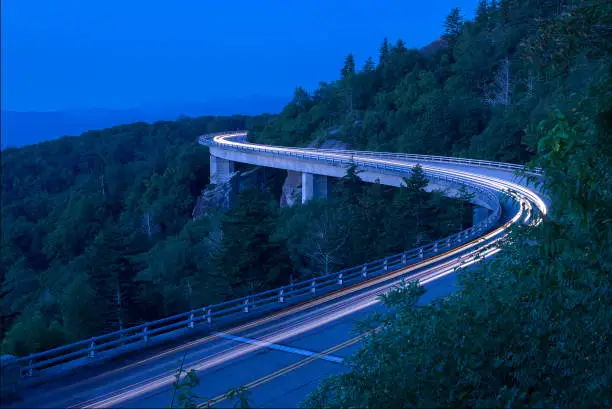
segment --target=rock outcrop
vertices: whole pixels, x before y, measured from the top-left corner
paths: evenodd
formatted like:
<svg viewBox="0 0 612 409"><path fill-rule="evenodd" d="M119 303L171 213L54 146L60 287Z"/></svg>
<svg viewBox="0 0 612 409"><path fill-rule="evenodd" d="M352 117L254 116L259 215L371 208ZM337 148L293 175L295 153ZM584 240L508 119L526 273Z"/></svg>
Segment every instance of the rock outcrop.
<svg viewBox="0 0 612 409"><path fill-rule="evenodd" d="M236 193L238 189L239 176L239 172L233 172L228 181L216 184L209 184L198 198L192 212L192 218L195 220L208 215L212 212L221 209L229 209Z"/></svg>
<svg viewBox="0 0 612 409"><path fill-rule="evenodd" d="M261 191L266 188L264 169L259 166L245 172L235 172L230 175L230 179L224 182L215 184L211 183L206 187L198 198L192 212L192 218L195 220L208 215L212 212L222 209L227 210L231 207L237 193L249 188L254 188Z"/></svg>
<svg viewBox="0 0 612 409"><path fill-rule="evenodd" d="M301 199L302 195L301 188L302 180L300 172L292 171L287 171L288 173L283 185L281 194L280 203L280 207L292 207L297 203L301 203Z"/></svg>
<svg viewBox="0 0 612 409"><path fill-rule="evenodd" d="M302 191L301 192L302 183L301 172L287 171L288 174L284 182L280 199L280 207L291 207L297 203L301 203ZM308 145L309 148L328 149L349 149L349 146L345 143L337 140L329 139L320 144L316 141ZM334 130L336 134L340 130ZM331 130L328 134L332 134Z"/></svg>

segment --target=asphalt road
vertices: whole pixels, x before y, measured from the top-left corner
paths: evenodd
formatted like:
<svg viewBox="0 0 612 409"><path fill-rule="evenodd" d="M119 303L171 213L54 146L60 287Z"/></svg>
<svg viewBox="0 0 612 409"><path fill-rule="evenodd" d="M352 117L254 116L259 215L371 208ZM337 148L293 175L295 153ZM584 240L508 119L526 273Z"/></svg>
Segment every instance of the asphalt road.
<svg viewBox="0 0 612 409"><path fill-rule="evenodd" d="M215 402L215 407L231 407L232 403L222 397L229 389L245 385L249 387L256 407L295 407L325 376L347 370L347 366L342 361L359 347L359 339L347 342L355 337L354 324L382 306L377 300L377 295L387 291L398 279L387 281L335 298L326 296L327 301L321 302L316 299L306 304L304 308L290 314L273 313L268 317L229 329L227 333L204 335L189 341L148 350L92 368L80 370L73 374L21 392L21 401L3 402L8 407L168 407L172 399L171 386L176 370L184 358L184 367L196 369L201 384L194 390L200 395ZM451 268L457 265L453 257L451 262L445 261L424 268L417 273L422 279L433 280L425 284L428 290L421 302L450 293L456 280ZM255 344L262 340L272 343L264 346ZM323 352L326 356L312 356ZM515 213L509 210L506 215Z"/></svg>
<svg viewBox="0 0 612 409"><path fill-rule="evenodd" d="M251 384L252 397L256 407L295 407L325 376L346 370L346 365L337 359L347 357L359 347L359 340L345 346L340 344L355 337L354 324L383 305L375 302L377 294L385 289L365 291L320 305L259 327L232 332L232 336L238 336L248 340L281 338L280 342L274 342L273 349L260 347L238 340L209 335L180 346L151 351L129 361L117 361L98 368L81 371L75 374L22 392L22 400L9 403L9 407L168 407L172 399L171 387L172 377L183 359L185 367L196 367L201 384L194 390L206 399L216 398L216 407L232 406L232 402L219 398L231 388ZM426 302L432 298L448 294L453 288L455 272L426 284L428 291L422 301ZM338 349L328 353L325 357L309 356L308 353L320 353L338 345ZM313 328L291 335L294 328L307 329L310 324Z"/></svg>

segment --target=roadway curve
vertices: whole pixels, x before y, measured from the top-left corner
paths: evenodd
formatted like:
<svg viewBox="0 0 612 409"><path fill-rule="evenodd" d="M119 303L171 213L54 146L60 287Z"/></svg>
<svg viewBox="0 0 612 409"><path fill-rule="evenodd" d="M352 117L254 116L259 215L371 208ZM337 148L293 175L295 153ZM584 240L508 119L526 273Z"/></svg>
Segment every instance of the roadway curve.
<svg viewBox="0 0 612 409"><path fill-rule="evenodd" d="M232 406L222 395L230 388L246 384L251 390L257 407L294 407L324 376L346 370L342 360L359 346L360 337L350 333L354 322L381 307L377 297L399 283L408 273L410 281L417 280L430 289L423 301L452 292L456 267L466 267L501 250L493 245L515 224L537 223L536 213L546 216L547 205L541 194L524 180L507 171L489 168L403 159L383 154L316 150L317 154L340 159L352 158L357 164L384 163L405 167L407 173L418 161L429 173L446 174L465 179L498 192L513 191L514 202L505 203L503 224L480 237L451 250L372 279L339 290L218 333L148 350L92 368L83 369L73 374L22 392L20 401L6 402L7 407L167 407L172 398L170 388L176 367L184 358L184 368L197 370L202 383L195 391L209 399L218 407ZM245 133L230 133L216 136L210 151L220 155L224 149L276 149L280 155L312 153L312 149L274 147L252 144L245 141Z"/></svg>

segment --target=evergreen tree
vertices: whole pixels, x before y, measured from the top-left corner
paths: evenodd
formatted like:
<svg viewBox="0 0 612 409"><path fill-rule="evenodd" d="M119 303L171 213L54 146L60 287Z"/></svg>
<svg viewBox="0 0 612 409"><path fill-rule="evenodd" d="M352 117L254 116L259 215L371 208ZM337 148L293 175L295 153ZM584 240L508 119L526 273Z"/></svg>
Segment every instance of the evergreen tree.
<svg viewBox="0 0 612 409"><path fill-rule="evenodd" d="M369 57L368 57L363 67L362 72L367 73L369 73L374 72L375 68L375 64L371 56Z"/></svg>
<svg viewBox="0 0 612 409"><path fill-rule="evenodd" d="M306 90L303 87L299 86L294 90L293 102L298 109L298 110L303 111L307 110L311 100L310 96Z"/></svg>
<svg viewBox="0 0 612 409"><path fill-rule="evenodd" d="M426 232L424 227L427 210L426 202L427 194L424 189L428 185L429 181L425 176L422 166L419 164L412 168L411 174L408 179L404 179L404 183L406 184L406 193L413 207L414 221L417 245L423 242L426 238Z"/></svg>
<svg viewBox="0 0 612 409"><path fill-rule="evenodd" d="M380 48L379 60L379 64L381 65L387 61L389 55L390 49L389 42L387 37L385 37L383 41L383 43Z"/></svg>
<svg viewBox="0 0 612 409"><path fill-rule="evenodd" d="M460 225L459 226L460 231L464 230L472 213L472 207L469 202L475 197L475 193L469 193L465 185L461 185L458 192L457 198L460 202L457 214Z"/></svg>
<svg viewBox="0 0 612 409"><path fill-rule="evenodd" d="M404 41L402 39L398 39L394 48L395 53L400 54L405 52L406 50L407 52Z"/></svg>
<svg viewBox="0 0 612 409"><path fill-rule="evenodd" d="M489 18L489 7L487 1L488 0L479 0L479 1L476 12L476 18L475 20L478 25L482 28L486 28L488 24Z"/></svg>
<svg viewBox="0 0 612 409"><path fill-rule="evenodd" d="M276 204L271 201L268 194L259 192L253 189L247 189L238 196L235 206L224 217L222 223L223 236L221 245L223 250L217 257L217 264L219 275L227 277L236 294L246 294L263 290L269 285L287 282L288 277L282 275L288 275L288 271L285 267L286 256L280 249L279 244L271 242L270 238L274 231L275 222L278 216L278 209Z"/></svg>
<svg viewBox="0 0 612 409"><path fill-rule="evenodd" d="M344 65L341 71L341 78L346 80L352 78L355 74L355 62L352 53L350 53L346 56L345 60Z"/></svg>
<svg viewBox="0 0 612 409"><path fill-rule="evenodd" d="M372 259L381 254L391 254L387 244L388 238L385 229L388 216L388 204L390 200L387 196L384 186L377 182L366 185L362 194L359 198L358 209L355 215L354 228L352 236L352 240L353 254L360 256L353 260L351 264L355 265Z"/></svg>
<svg viewBox="0 0 612 409"><path fill-rule="evenodd" d="M491 2L488 8L488 22L489 20L488 28L490 31L493 30L498 22L499 8L497 1L498 0L491 0Z"/></svg>
<svg viewBox="0 0 612 409"><path fill-rule="evenodd" d="M361 178L359 176L360 171L355 163L353 162L347 167L345 175L333 186L335 190L334 194L345 209L353 209L358 203L363 190L363 186Z"/></svg>
<svg viewBox="0 0 612 409"><path fill-rule="evenodd" d="M98 314L98 331L122 329L130 324L130 310L134 307L137 288L134 280L135 274L133 263L130 259L129 241L124 232L114 227L107 227L97 237L88 251L87 257L88 273L95 297L92 301Z"/></svg>
<svg viewBox="0 0 612 409"><path fill-rule="evenodd" d="M449 44L454 45L456 41L460 35L463 29L463 18L460 12L459 8L453 8L449 14L446 18L444 25L444 31L443 38L447 40Z"/></svg>

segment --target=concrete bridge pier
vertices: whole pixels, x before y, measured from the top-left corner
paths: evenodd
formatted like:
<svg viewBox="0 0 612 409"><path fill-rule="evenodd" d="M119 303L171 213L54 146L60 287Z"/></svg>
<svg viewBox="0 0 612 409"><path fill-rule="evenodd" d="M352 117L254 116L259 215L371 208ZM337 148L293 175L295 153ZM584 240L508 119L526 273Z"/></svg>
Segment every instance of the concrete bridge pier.
<svg viewBox="0 0 612 409"><path fill-rule="evenodd" d="M328 195L328 183L327 176L323 175L319 175L303 172L302 175L302 203L305 203L312 199L327 199Z"/></svg>
<svg viewBox="0 0 612 409"><path fill-rule="evenodd" d="M475 225L483 221L487 218L489 214L489 210L487 208L479 206L474 206L473 211L473 225Z"/></svg>
<svg viewBox="0 0 612 409"><path fill-rule="evenodd" d="M235 163L232 161L224 159L211 155L210 156L210 177L211 183L219 184L220 183L227 182L235 171Z"/></svg>

